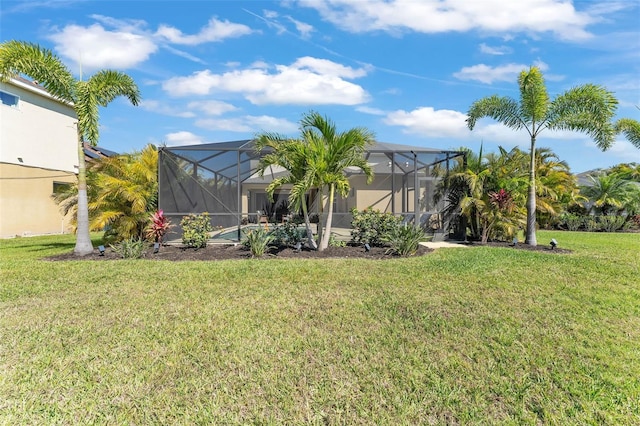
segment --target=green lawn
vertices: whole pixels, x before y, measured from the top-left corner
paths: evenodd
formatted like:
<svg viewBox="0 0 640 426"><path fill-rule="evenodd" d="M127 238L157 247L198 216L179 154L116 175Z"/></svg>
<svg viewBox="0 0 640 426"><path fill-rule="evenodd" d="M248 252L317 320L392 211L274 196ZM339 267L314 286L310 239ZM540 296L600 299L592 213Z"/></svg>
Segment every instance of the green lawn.
<svg viewBox="0 0 640 426"><path fill-rule="evenodd" d="M640 234L539 233L538 240L545 243L553 237L573 254L559 255L489 247L442 249L423 257L381 261L362 260L249 260L205 263L128 260L105 262L47 262L40 257L73 250L73 237L61 236L0 240L0 424L515 424L640 424Z"/></svg>

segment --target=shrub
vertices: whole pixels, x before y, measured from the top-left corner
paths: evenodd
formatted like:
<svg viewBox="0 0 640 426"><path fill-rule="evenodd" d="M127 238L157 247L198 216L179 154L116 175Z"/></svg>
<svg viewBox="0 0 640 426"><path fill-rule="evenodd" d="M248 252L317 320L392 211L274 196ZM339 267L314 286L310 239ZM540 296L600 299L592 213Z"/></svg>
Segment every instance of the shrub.
<svg viewBox="0 0 640 426"><path fill-rule="evenodd" d="M330 234L328 245L330 247L344 247L346 246L346 242L342 240L337 239L336 234L332 233Z"/></svg>
<svg viewBox="0 0 640 426"><path fill-rule="evenodd" d="M382 246L384 238L393 230L399 226L401 218L397 217L390 213L382 213L378 210L366 209L360 212L356 209L352 209L351 236L352 242L356 244L362 244L367 243L372 246Z"/></svg>
<svg viewBox="0 0 640 426"><path fill-rule="evenodd" d="M164 237L171 227L171 221L163 214L163 210L159 210L152 214L151 215L151 222L149 226L146 231L146 238L154 242L162 242Z"/></svg>
<svg viewBox="0 0 640 426"><path fill-rule="evenodd" d="M250 231L245 234L245 240L243 241L243 245L250 250L253 257L262 257L267 251L274 240L274 236L269 233L269 232L262 228L258 228Z"/></svg>
<svg viewBox="0 0 640 426"><path fill-rule="evenodd" d="M384 241L390 246L387 252L403 256L409 256L415 254L419 246L420 242L427 240L423 229L412 225L404 224L399 224L390 231L387 236L385 236Z"/></svg>
<svg viewBox="0 0 640 426"><path fill-rule="evenodd" d="M575 231L579 230L582 225L584 221L584 217L576 214L567 213L562 216L561 224L565 226L569 231Z"/></svg>
<svg viewBox="0 0 640 426"><path fill-rule="evenodd" d="M120 242L116 244L110 245L113 251L120 255L124 259L137 259L142 258L145 252L145 241L131 237Z"/></svg>
<svg viewBox="0 0 640 426"><path fill-rule="evenodd" d="M615 216L600 216L599 219L600 229L606 232L614 232L623 228L625 224L625 217L617 215Z"/></svg>
<svg viewBox="0 0 640 426"><path fill-rule="evenodd" d="M597 220L592 216L585 217L584 224L586 231L591 232L592 232L596 231L600 229L600 226Z"/></svg>
<svg viewBox="0 0 640 426"><path fill-rule="evenodd" d="M295 245L299 242L303 242L306 237L306 233L304 229L299 229L295 224L290 222L287 222L283 224L275 227L275 229L270 233L273 237L273 244L281 246Z"/></svg>
<svg viewBox="0 0 640 426"><path fill-rule="evenodd" d="M205 212L199 215L191 214L182 218L181 225L183 230L182 243L188 247L201 248L205 248L209 237L209 233L213 231L213 228L210 221L209 214Z"/></svg>

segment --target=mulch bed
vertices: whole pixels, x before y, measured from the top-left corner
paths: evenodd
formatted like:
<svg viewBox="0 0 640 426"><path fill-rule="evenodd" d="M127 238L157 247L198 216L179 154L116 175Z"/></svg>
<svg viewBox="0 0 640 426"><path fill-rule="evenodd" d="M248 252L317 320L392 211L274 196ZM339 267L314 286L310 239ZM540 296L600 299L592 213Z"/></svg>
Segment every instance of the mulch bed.
<svg viewBox="0 0 640 426"><path fill-rule="evenodd" d="M252 257L250 252L240 244L234 245L224 245L211 245L200 249L188 248L177 245L170 245L162 246L158 253L154 253L151 246L142 257L145 259L175 261L208 261L242 259L248 259ZM262 259L285 258L310 259L335 258L357 258L381 260L388 259L396 259L400 257L387 252L387 247L371 247L370 251L366 251L363 246L348 245L344 247L330 247L321 252L305 249L298 251L292 248L284 247L270 250ZM77 258L72 252L45 258L45 260L55 261L74 260L102 261L117 260L122 258L108 246L101 257L97 247L92 254ZM508 243L500 242L489 242L486 246L507 247L518 250L533 250L559 254L572 252L569 250L558 248L551 250L549 246L539 245L535 247L519 244L514 247ZM426 255L434 250L421 245L414 256ZM470 243L471 246L483 246L479 243Z"/></svg>
<svg viewBox="0 0 640 426"><path fill-rule="evenodd" d="M473 246L480 246L484 245L494 247L506 247L519 250L523 250L543 252L559 254L563 254L572 253L572 250L565 249L558 247L553 249L548 245L542 244L540 243L536 246L531 246L526 244L520 243L514 246L513 244L505 242L489 242L485 244L475 242L470 244Z"/></svg>
<svg viewBox="0 0 640 426"><path fill-rule="evenodd" d="M240 244L234 245L215 244L217 245L209 245L205 248L196 249L173 245L162 246L158 253L154 253L151 246L145 253L143 259L178 261L209 261L239 259L248 259L252 257L251 253ZM296 258L300 259L311 258L349 258L382 259L391 259L399 257L388 253L385 247L371 247L370 251L366 251L363 246L353 246L349 245L345 247L330 247L321 252L305 249L298 251L288 247L275 248L269 251L262 259L284 258ZM108 246L102 257L96 248L92 254L77 258L72 252L46 258L46 260L56 261L63 260L91 260L98 261L117 260L122 258ZM433 250L422 246L415 255L420 256L428 253Z"/></svg>

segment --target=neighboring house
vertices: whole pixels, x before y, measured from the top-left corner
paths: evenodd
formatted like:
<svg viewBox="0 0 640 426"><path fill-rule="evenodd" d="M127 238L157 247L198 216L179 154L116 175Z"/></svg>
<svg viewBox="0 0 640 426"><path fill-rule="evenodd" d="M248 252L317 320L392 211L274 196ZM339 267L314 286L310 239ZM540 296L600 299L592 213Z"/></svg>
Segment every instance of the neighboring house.
<svg viewBox="0 0 640 426"><path fill-rule="evenodd" d="M159 207L177 225L186 214L207 212L211 214L213 225L225 228L259 220L265 213L269 220L279 222L289 213L287 200L290 187L286 186L276 191L274 203L270 201L265 190L268 184L286 171L274 167L267 170L262 177L256 171L261 153L256 153L253 140L237 141L187 146L165 147L159 149ZM354 208L360 210L370 208L402 216L405 221L429 226L432 231L447 227L438 220L444 208L444 201L435 206L433 198L437 180L433 173L435 168L449 169L465 154L461 152L377 142L367 149L366 158L375 174L372 184L366 184L366 178L358 168L344 170L351 182L351 190L346 198L335 197L333 227L349 228L352 217L350 211ZM319 210L315 191L311 191L307 198L310 214ZM181 229L174 227L174 233L179 234Z"/></svg>
<svg viewBox="0 0 640 426"><path fill-rule="evenodd" d="M63 216L51 196L61 186L76 182L77 164L77 152L76 117L73 107L54 98L41 86L36 83L20 78L16 78L4 83L0 83L0 238L7 237L70 232L70 216Z"/></svg>

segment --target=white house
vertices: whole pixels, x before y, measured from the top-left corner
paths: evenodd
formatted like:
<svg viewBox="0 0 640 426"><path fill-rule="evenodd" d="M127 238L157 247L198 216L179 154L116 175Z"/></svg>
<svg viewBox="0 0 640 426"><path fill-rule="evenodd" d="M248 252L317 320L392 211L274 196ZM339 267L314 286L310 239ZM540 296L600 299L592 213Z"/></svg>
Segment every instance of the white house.
<svg viewBox="0 0 640 426"><path fill-rule="evenodd" d="M76 182L78 160L76 126L76 114L71 106L54 98L36 83L20 78L16 78L4 83L0 82L0 238L40 234L63 233L70 232L70 217L63 216L51 197L58 186Z"/></svg>

